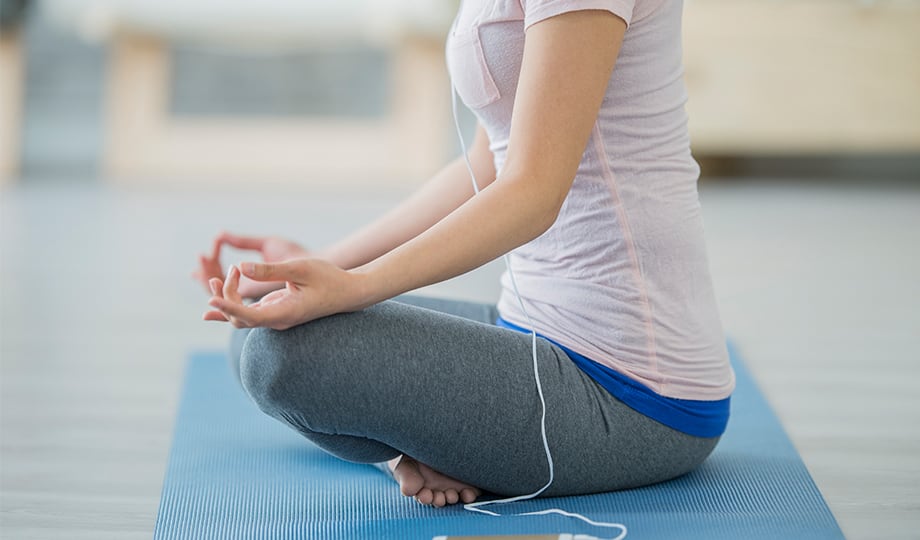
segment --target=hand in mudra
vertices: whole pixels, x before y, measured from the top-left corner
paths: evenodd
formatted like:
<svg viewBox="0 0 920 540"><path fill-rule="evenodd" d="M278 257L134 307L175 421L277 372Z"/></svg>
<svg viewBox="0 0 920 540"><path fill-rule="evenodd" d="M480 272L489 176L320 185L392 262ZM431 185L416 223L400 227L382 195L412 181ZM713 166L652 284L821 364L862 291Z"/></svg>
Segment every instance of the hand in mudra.
<svg viewBox="0 0 920 540"><path fill-rule="evenodd" d="M208 303L211 309L204 314L204 320L229 322L238 328L266 327L281 331L306 322L333 314L358 310L366 307L363 281L359 275L348 272L324 260L301 258L278 263L258 263L246 262L237 267L231 267L225 281L218 278L209 279L209 286L212 296ZM248 278L256 282L279 281L285 285L246 306L238 287L242 278Z"/></svg>
<svg viewBox="0 0 920 540"><path fill-rule="evenodd" d="M308 251L296 243L278 236L258 237L241 236L226 232L222 232L214 240L211 254L200 254L199 259L199 268L192 274L193 278L200 282L208 293L211 294L210 280L216 278L225 281L222 265L220 261L221 251L225 244L238 249L258 252L266 263L281 262L292 259L305 257L309 255ZM255 281L245 276L241 276L238 291L242 298L259 298L271 292L284 287L284 281L272 282L263 282Z"/></svg>

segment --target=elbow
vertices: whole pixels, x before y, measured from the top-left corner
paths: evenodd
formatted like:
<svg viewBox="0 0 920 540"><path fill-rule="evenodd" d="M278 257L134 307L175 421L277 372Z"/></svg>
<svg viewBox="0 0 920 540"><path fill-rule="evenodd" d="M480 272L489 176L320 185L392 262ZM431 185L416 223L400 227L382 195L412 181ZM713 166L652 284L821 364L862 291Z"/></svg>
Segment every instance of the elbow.
<svg viewBox="0 0 920 540"><path fill-rule="evenodd" d="M529 224L528 241L539 237L552 227L560 213L574 178L563 183L557 179L539 178L535 175L516 175L512 178L506 178L508 184L514 187L514 197L519 201L527 203L521 205L525 210L525 218Z"/></svg>
<svg viewBox="0 0 920 540"><path fill-rule="evenodd" d="M555 223L560 213L565 197L563 196L558 201L554 199L546 202L537 214L536 219L534 219L534 233L532 239L539 237L550 229Z"/></svg>

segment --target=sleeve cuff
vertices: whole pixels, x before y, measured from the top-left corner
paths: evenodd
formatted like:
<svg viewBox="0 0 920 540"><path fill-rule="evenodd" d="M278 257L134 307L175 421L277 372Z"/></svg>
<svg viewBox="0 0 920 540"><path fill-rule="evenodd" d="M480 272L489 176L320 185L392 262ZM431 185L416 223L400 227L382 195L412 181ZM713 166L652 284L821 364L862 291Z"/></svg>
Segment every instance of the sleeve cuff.
<svg viewBox="0 0 920 540"><path fill-rule="evenodd" d="M537 22L568 12L588 10L604 10L612 13L625 21L628 27L631 21L634 4L631 0L587 0L574 2L570 0L557 0L544 3L533 10L525 12L524 25L525 30Z"/></svg>

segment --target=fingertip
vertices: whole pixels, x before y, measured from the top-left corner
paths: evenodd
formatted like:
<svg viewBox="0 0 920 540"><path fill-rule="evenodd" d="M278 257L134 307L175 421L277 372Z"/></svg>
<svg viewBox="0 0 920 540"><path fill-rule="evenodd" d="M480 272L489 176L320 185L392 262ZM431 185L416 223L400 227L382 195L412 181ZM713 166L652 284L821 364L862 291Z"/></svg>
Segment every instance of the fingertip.
<svg viewBox="0 0 920 540"><path fill-rule="evenodd" d="M228 321L227 316L219 311L206 311L203 316L204 320L209 321L219 321L226 322Z"/></svg>
<svg viewBox="0 0 920 540"><path fill-rule="evenodd" d="M228 320L232 319L234 315L238 315L239 311L234 304L221 297L214 296L208 301L208 305L213 308Z"/></svg>
<svg viewBox="0 0 920 540"><path fill-rule="evenodd" d="M228 319L221 313L216 311L208 311L203 314L202 319L206 321L227 322Z"/></svg>
<svg viewBox="0 0 920 540"><path fill-rule="evenodd" d="M240 273L237 267L231 265L223 290L223 297L232 301L243 301L238 290L240 282Z"/></svg>

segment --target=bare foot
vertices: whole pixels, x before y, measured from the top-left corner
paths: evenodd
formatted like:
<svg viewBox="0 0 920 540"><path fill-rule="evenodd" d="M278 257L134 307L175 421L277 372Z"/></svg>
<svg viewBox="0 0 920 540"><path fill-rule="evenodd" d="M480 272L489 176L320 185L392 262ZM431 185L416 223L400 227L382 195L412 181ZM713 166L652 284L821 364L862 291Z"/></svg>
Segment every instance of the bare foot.
<svg viewBox="0 0 920 540"><path fill-rule="evenodd" d="M413 496L419 503L439 507L460 502L472 504L481 493L479 489L443 474L420 462L408 456L404 455L387 462L389 467L400 486L401 493L406 496Z"/></svg>

